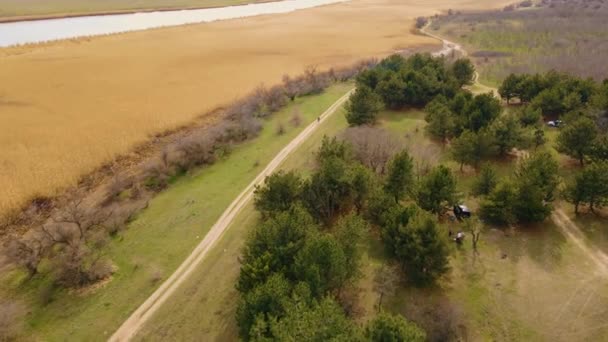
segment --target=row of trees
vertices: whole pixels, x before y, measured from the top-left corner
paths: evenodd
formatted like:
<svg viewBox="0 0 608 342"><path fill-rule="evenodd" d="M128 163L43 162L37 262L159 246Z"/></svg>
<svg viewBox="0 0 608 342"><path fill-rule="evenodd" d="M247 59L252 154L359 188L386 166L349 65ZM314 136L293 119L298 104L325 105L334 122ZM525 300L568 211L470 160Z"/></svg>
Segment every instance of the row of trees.
<svg viewBox="0 0 608 342"><path fill-rule="evenodd" d="M241 338L245 340L356 340L383 341L387 338L406 341L424 341L426 335L422 330L400 317L382 313L361 330L348 316L351 312L345 298L360 274L361 241L369 229L369 217L377 185L384 182L375 173L356 160L349 143L325 137L317 155L318 168L307 180L294 172L279 172L267 177L265 184L256 188L254 204L262 216L262 223L252 231L243 250L241 270L237 285L241 297L237 310L237 319ZM401 152L387 165L388 175L384 185L390 195L383 199L396 206L414 180L411 176L411 158ZM437 226L434 219L428 215L420 229Z"/></svg>
<svg viewBox="0 0 608 342"><path fill-rule="evenodd" d="M408 106L423 107L440 94L451 99L464 85L472 83L474 72L474 67L468 59L460 59L449 65L445 58L436 58L426 54L416 54L408 58L398 55L391 56L383 60L375 67L362 72L357 78L357 91L352 95L347 107L347 120L351 126L367 124L373 124L379 111L385 108L396 109Z"/></svg>
<svg viewBox="0 0 608 342"><path fill-rule="evenodd" d="M320 93L330 84L352 77L362 70L374 65L376 61L364 61L351 67L320 72L314 68L308 68L303 75L296 77L285 77L283 84L269 88L260 87L247 96L235 102L225 109L225 117L213 126L192 127L167 139L168 143L159 154L146 159L135 170L115 175L102 190L106 193L104 198L88 198L88 191L76 191L65 195L66 199L48 205L57 209L50 212L50 217L20 236L16 236L8 240L3 251L8 261L26 270L32 279L36 277L41 269L45 271L43 276L50 276L54 285L71 288L85 286L110 276L114 270L112 263L102 251L111 239L122 230L135 213L145 207L153 194L165 188L170 180L194 168L213 163L227 154L233 145L257 136L262 128L262 120L285 106L296 97Z"/></svg>
<svg viewBox="0 0 608 342"><path fill-rule="evenodd" d="M587 205L592 212L608 203L608 165L608 135L606 123L608 119L608 81L599 84L590 79L581 79L574 76L550 72L544 75L510 75L503 83L500 89L501 96L508 101L517 97L524 105L520 112L522 122L538 123L541 117L559 117L564 121L556 141L556 149L578 161L582 169L568 182L563 190L563 197L574 206L577 214L581 205Z"/></svg>
<svg viewBox="0 0 608 342"><path fill-rule="evenodd" d="M532 75L525 74L519 75L512 74L504 80L499 90L502 97L508 102L516 97L524 105L518 112L522 125L538 125L542 118L561 119L565 124L561 131L557 140L557 150L574 158L583 166L587 159L596 160L606 160L606 154L608 138L606 134L606 126L608 110L608 82L599 84L591 79L583 79L570 75L551 72L543 75L538 74Z"/></svg>

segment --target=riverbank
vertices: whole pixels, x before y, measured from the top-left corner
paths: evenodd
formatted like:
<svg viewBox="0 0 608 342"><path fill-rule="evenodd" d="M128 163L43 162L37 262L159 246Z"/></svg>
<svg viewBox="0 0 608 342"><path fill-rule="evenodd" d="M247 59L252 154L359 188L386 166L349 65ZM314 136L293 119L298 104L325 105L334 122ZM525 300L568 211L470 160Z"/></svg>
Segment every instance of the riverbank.
<svg viewBox="0 0 608 342"><path fill-rule="evenodd" d="M440 0L429 3L410 5L397 0L356 0L349 2L281 14L141 31L100 37L76 39L0 50L0 115L0 183L5 195L0 200L0 213L19 208L34 197L51 196L77 183L81 176L121 155L128 155L133 147L152 138L158 133L182 125L249 92L262 82L268 85L279 83L284 74L299 74L310 65L321 69L350 64L364 57L383 57L395 51L413 48L435 50L438 44L436 40L412 32L415 17L434 14L450 7L491 6L483 1L460 0L456 3ZM503 6L505 2L490 5L496 7Z"/></svg>
<svg viewBox="0 0 608 342"><path fill-rule="evenodd" d="M188 5L188 2L196 3L200 3L200 1L192 0L180 5L168 5L164 5L145 7L139 7L120 9L95 9L91 11L70 11L69 8L64 8L60 4L59 11L61 12L53 13L21 14L19 15L4 15L0 11L0 23L7 23L42 20L61 19L82 17L91 16L98 16L119 15L140 13L161 12L218 8L243 5L257 3L264 3L280 1L281 0L217 0L207 1L207 5ZM32 1L25 2L21 1L16 1L16 6L24 6L18 10L26 13L32 11L29 7L33 5ZM7 0L4 6L9 6L12 4ZM124 3L119 3L116 5L121 5ZM107 5L107 2L102 3Z"/></svg>

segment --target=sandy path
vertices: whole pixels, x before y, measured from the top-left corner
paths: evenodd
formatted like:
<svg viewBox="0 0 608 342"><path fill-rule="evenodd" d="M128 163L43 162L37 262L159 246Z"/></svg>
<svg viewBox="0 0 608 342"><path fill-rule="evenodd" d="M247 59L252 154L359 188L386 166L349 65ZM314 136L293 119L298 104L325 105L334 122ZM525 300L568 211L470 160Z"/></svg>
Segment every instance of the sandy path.
<svg viewBox="0 0 608 342"><path fill-rule="evenodd" d="M598 272L603 276L608 277L608 256L602 251L587 243L586 239L580 228L564 213L562 209L555 209L552 215L552 219L564 234L591 260L596 264ZM461 45L450 41L434 34L428 32L427 29L430 25L430 21L421 31L423 33L431 37L442 41L443 45L443 49L433 54L434 56L447 56L454 51L458 52L463 56L467 56L467 52L463 49ZM490 92L490 91L498 96L498 92L496 88L481 84L479 81L479 74L475 71L474 81L475 85ZM530 155L527 151L521 151L524 153L517 154L521 157L526 157Z"/></svg>
<svg viewBox="0 0 608 342"><path fill-rule="evenodd" d="M314 121L286 146L279 153L230 205L210 230L202 241L172 275L131 315L111 337L110 341L129 341L143 325L191 274L227 229L232 221L243 207L252 199L254 190L256 185L263 183L265 177L273 173L290 154L299 146L328 118L338 110L354 90L351 90L328 108L320 117L320 121Z"/></svg>
<svg viewBox="0 0 608 342"><path fill-rule="evenodd" d="M591 260L596 264L598 272L604 277L608 277L608 256L602 251L586 242L586 238L577 225L573 222L570 219L561 209L555 209L552 215L553 220L564 234Z"/></svg>

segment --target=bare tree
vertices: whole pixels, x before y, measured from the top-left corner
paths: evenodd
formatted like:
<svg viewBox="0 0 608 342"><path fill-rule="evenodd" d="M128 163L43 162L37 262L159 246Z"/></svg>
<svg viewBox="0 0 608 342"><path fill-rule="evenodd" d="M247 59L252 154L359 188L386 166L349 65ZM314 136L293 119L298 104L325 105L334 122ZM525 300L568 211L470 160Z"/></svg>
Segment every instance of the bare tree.
<svg viewBox="0 0 608 342"><path fill-rule="evenodd" d="M395 292L398 286L400 279L400 271L399 267L390 265L383 264L382 267L377 270L374 280L374 286L375 290L379 293L378 311L381 311L383 299L385 295L391 296Z"/></svg>
<svg viewBox="0 0 608 342"><path fill-rule="evenodd" d="M476 217L471 217L464 220L464 227L467 232L471 235L472 248L473 248L475 254L478 254L478 243L480 239L482 231L482 224L480 220Z"/></svg>
<svg viewBox="0 0 608 342"><path fill-rule="evenodd" d="M343 134L341 138L351 144L356 158L363 164L379 174L384 174L388 163L394 155L403 149L404 145L403 141L393 134L384 129L366 126L348 128Z"/></svg>

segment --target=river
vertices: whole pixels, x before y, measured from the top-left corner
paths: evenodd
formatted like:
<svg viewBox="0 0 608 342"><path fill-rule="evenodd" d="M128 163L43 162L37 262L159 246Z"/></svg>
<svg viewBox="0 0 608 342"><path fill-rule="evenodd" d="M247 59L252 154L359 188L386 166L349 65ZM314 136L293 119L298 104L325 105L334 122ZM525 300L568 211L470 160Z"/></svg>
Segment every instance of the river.
<svg viewBox="0 0 608 342"><path fill-rule="evenodd" d="M283 13L330 4L348 1L349 0L284 0L281 1L215 8L188 10L165 11L110 15L89 16L4 23L0 24L0 47L6 47L16 45L82 37L110 34L155 28L207 22L255 16L259 15Z"/></svg>

